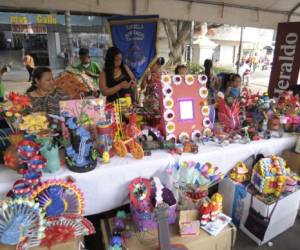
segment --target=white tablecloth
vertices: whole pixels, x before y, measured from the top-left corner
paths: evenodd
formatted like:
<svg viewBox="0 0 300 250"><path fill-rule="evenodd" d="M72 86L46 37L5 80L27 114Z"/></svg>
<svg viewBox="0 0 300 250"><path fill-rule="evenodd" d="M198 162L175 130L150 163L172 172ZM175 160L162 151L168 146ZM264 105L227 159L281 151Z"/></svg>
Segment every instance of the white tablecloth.
<svg viewBox="0 0 300 250"><path fill-rule="evenodd" d="M146 157L142 160L135 160L130 157L124 158L115 157L111 159L111 163L107 165L99 165L95 170L85 173L74 173L65 168L53 174L43 174L43 180L56 178L57 179L64 178L71 175L75 180L77 186L84 192L85 206L85 215L90 215L107 211L122 205L127 202L127 197L128 193L127 186L132 179L141 176L145 177L158 176L164 181L167 181L166 167L174 162L174 158L179 157L185 160L192 160L202 162L210 162L221 169L222 173L227 173L237 162L245 160L252 154L262 153L266 155L274 154L280 154L283 150L294 147L296 140L296 136L286 135L283 138L257 141L246 144L233 144L226 147L220 147L213 143L210 143L204 146L200 145L198 154L184 154L180 156L173 156L164 151L153 151L151 156ZM18 178L22 178L18 173L0 166L0 196L6 194Z"/></svg>

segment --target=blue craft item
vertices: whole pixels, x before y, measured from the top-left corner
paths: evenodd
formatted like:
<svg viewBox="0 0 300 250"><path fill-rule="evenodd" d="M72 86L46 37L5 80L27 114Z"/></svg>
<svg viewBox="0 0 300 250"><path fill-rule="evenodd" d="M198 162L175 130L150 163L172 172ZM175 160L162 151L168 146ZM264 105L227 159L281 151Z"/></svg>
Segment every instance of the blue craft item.
<svg viewBox="0 0 300 250"><path fill-rule="evenodd" d="M58 216L64 213L65 209L66 209L65 204L62 197L63 189L62 187L58 186L52 186L48 188L48 193L49 199L48 204L45 205L45 209L47 216Z"/></svg>
<svg viewBox="0 0 300 250"><path fill-rule="evenodd" d="M15 200L10 199L1 203L0 212L0 243L7 245L16 245L27 236L29 243L33 240L38 240L43 237L42 233L45 229L43 217L41 210L39 208L38 204L21 199Z"/></svg>
<svg viewBox="0 0 300 250"><path fill-rule="evenodd" d="M70 140L71 144L66 148L66 163L70 170L77 172L84 172L89 171L95 168L97 161L97 155L95 149L93 149L90 132L82 126L78 125L76 118L72 117L68 117L68 113L64 113L66 118L65 123L68 128L70 132Z"/></svg>
<svg viewBox="0 0 300 250"><path fill-rule="evenodd" d="M123 241L122 237L118 236L113 236L111 240L111 245L114 246L122 246L123 242Z"/></svg>
<svg viewBox="0 0 300 250"><path fill-rule="evenodd" d="M244 185L240 184L236 184L235 187L234 198L233 202L232 215L232 221L237 227L238 225L239 227L242 216L245 202L245 200L244 200L247 195L246 187Z"/></svg>
<svg viewBox="0 0 300 250"><path fill-rule="evenodd" d="M123 220L119 218L115 218L114 222L115 224L115 228L118 230L123 230L125 228L125 224Z"/></svg>
<svg viewBox="0 0 300 250"><path fill-rule="evenodd" d="M215 121L215 109L214 105L209 105L209 116L210 124L210 128L213 129Z"/></svg>

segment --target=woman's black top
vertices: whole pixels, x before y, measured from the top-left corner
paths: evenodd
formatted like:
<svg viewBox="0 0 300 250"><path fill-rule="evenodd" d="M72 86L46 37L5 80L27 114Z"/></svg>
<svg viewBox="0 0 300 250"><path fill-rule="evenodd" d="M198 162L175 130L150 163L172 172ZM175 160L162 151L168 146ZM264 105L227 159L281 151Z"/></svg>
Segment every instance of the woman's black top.
<svg viewBox="0 0 300 250"><path fill-rule="evenodd" d="M124 81L130 82L131 80L130 76L129 75L126 70L122 70L122 73L118 78L114 79L113 77L111 81L107 81L107 85L110 89L111 88L118 85L119 84ZM111 103L112 102L116 101L118 98L122 98L126 96L128 94L130 94L131 98L133 98L133 93L131 88L127 88L129 89L122 89L115 93L115 94L108 96L107 97L107 101ZM106 79L110 79L107 76L106 74Z"/></svg>

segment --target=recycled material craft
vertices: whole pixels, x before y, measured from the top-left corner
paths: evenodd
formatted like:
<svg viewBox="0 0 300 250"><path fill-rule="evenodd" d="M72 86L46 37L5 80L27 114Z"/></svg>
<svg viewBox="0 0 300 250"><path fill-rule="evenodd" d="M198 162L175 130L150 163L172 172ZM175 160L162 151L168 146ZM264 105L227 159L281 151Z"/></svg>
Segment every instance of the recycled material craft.
<svg viewBox="0 0 300 250"><path fill-rule="evenodd" d="M79 173L90 171L96 167L98 154L96 150L93 146L92 138L91 137L91 133L83 126L78 124L77 119L73 117L67 112L63 112L62 115L64 117L66 126L67 126L70 134L70 141L69 145L65 149L66 158L66 163L69 169L75 172L81 172Z"/></svg>
<svg viewBox="0 0 300 250"><path fill-rule="evenodd" d="M79 215L75 214L67 214L63 215L57 216L47 218L45 233L45 239L44 237L39 245L45 246L50 250L52 245L63 242L82 236L86 236L95 233L95 230L91 222L85 218Z"/></svg>
<svg viewBox="0 0 300 250"><path fill-rule="evenodd" d="M44 209L48 217L53 216L57 216L67 214L77 214L82 215L84 207L83 194L73 183L61 180L48 180L37 187L32 194L32 198L40 203L40 207Z"/></svg>
<svg viewBox="0 0 300 250"><path fill-rule="evenodd" d="M167 140L174 138L178 140L183 133L188 135L189 138L192 138L192 134L195 130L200 132L203 135L209 134L213 128L214 114L213 110L207 103L208 90L207 90L206 85L207 77L204 75L188 75L184 76L176 75L161 75L161 89L160 93L161 107L160 109L162 118L161 127Z"/></svg>
<svg viewBox="0 0 300 250"><path fill-rule="evenodd" d="M273 194L278 198L284 190L285 186L287 171L286 167L286 163L284 159L274 155L268 158L263 158L256 163L253 169L252 173L251 182L260 193L265 194Z"/></svg>
<svg viewBox="0 0 300 250"><path fill-rule="evenodd" d="M27 199L14 199L10 199L10 198L1 202L0 211L0 243L8 245L17 245L25 238L27 238L28 244L33 246L37 242L44 237L45 223L44 214L39 206L39 204L34 202Z"/></svg>

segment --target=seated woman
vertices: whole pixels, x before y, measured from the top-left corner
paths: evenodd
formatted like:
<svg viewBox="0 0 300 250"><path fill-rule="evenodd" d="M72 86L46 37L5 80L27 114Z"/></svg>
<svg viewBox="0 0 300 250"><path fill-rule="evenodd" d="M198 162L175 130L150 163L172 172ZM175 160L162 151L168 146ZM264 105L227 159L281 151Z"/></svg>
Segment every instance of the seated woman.
<svg viewBox="0 0 300 250"><path fill-rule="evenodd" d="M175 74L180 75L186 75L188 73L188 69L187 66L184 65L184 64L180 64L176 66L175 70Z"/></svg>
<svg viewBox="0 0 300 250"><path fill-rule="evenodd" d="M130 95L133 101L135 100L133 92L133 88L135 87L136 83L135 78L128 66L123 63L122 55L120 50L116 47L112 47L108 49L105 59L105 67L100 76L99 84L101 93L105 96L107 96L107 101L111 103L115 101L119 98L122 98Z"/></svg>
<svg viewBox="0 0 300 250"><path fill-rule="evenodd" d="M44 67L38 67L33 71L32 80L33 78L32 85L26 92L31 99L32 105L31 112L44 112L48 114L56 115L60 115L59 108L59 101L67 99L69 98L63 93L56 90L54 86L54 81L52 73L50 68Z"/></svg>

